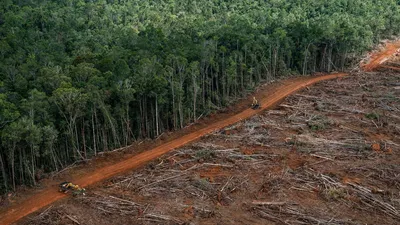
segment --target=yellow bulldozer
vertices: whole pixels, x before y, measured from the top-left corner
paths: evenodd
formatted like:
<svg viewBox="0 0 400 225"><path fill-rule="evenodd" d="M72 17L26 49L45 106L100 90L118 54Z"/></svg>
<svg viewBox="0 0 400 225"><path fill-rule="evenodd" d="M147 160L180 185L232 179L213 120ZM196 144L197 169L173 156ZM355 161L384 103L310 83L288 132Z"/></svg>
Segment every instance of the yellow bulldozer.
<svg viewBox="0 0 400 225"><path fill-rule="evenodd" d="M74 196L79 195L85 195L86 189L84 188L79 187L79 185L74 184L70 182L61 182L63 183L59 184L59 191L64 193L68 193L70 191L72 192Z"/></svg>
<svg viewBox="0 0 400 225"><path fill-rule="evenodd" d="M253 96L253 101L251 105L251 108L255 110L260 108L261 106L257 99L254 97Z"/></svg>

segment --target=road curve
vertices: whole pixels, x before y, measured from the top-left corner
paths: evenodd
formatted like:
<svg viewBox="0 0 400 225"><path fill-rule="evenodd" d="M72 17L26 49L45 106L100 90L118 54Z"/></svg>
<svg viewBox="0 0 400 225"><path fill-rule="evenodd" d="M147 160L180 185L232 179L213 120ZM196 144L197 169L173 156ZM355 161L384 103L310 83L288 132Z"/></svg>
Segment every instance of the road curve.
<svg viewBox="0 0 400 225"><path fill-rule="evenodd" d="M400 41L396 41L398 42L387 43L385 47L385 50L377 53L371 56L371 58L370 62L363 66L362 67L363 70L367 72L373 71L375 69L379 67L380 67L380 65L384 63L396 53L396 51L399 51L400 47Z"/></svg>
<svg viewBox="0 0 400 225"><path fill-rule="evenodd" d="M259 98L260 102L263 107L258 110L247 109L237 114L222 120L216 122L204 128L198 130L139 154L128 159L112 165L97 169L89 174L71 181L84 187L91 185L124 172L137 168L158 157L172 150L183 146L200 138L201 137L214 131L228 126L255 115L262 111L273 107L289 95L306 87L320 81L338 78L348 75L344 73L338 73L323 76L305 77L286 81L281 85L274 88L273 94ZM57 188L50 187L37 194L28 198L19 204L11 207L5 212L0 215L0 224L3 225L15 223L22 218L56 201L69 196L58 192ZM387 48L382 52L374 56L372 61L363 67L366 72L375 69L399 48L400 44L399 42L395 44L388 44Z"/></svg>

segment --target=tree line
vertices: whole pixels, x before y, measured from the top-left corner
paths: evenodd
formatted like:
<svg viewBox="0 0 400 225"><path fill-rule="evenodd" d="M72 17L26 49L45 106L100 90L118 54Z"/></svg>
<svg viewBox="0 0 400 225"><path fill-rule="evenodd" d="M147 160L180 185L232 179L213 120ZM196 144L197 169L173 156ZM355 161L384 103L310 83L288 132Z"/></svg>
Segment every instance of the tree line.
<svg viewBox="0 0 400 225"><path fill-rule="evenodd" d="M0 192L15 190L17 185L36 185L38 173L56 171L76 161L88 159L102 152L128 145L139 139L154 138L166 131L180 129L189 123L196 122L200 117L227 105L241 97L262 82L289 75L343 70L360 54L382 39L399 33L400 15L398 1L390 0L375 1L371 0L281 0L259 1L241 0L148 0L2 0L0 13Z"/></svg>

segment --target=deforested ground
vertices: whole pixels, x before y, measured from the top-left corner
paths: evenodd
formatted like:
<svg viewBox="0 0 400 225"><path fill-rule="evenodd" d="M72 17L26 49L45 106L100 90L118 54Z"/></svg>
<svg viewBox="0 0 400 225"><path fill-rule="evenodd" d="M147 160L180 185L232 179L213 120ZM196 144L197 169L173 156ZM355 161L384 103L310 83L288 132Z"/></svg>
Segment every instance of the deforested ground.
<svg viewBox="0 0 400 225"><path fill-rule="evenodd" d="M132 173L110 179L88 190L86 196L68 198L24 219L20 224L396 224L400 219L400 72L392 69L381 69L377 72L365 73L355 73L345 78L323 82L289 97L276 108L209 135L197 142L176 150Z"/></svg>

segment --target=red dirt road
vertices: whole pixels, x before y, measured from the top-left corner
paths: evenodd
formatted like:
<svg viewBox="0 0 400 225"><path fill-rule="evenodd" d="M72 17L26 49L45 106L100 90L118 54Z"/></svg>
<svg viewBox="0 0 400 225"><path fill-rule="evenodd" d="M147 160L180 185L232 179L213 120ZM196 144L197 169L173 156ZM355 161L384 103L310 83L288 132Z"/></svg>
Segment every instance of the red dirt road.
<svg viewBox="0 0 400 225"><path fill-rule="evenodd" d="M367 72L369 72L375 69L385 62L391 57L392 57L394 53L400 49L400 41L392 43L387 43L385 47L385 50L376 54L372 55L371 60L370 62L363 66L363 70Z"/></svg>
<svg viewBox="0 0 400 225"><path fill-rule="evenodd" d="M242 112L227 118L216 122L211 125L188 134L147 151L115 164L98 169L87 175L75 180L70 181L84 187L91 185L106 179L141 166L152 160L157 158L166 153L174 149L196 140L207 134L233 124L250 117L277 104L289 95L305 87L320 81L343 77L348 74L339 73L322 76L305 77L284 81L282 85L275 87L272 95L264 95L259 99L263 109L256 110L248 109ZM29 198L17 205L11 207L5 212L0 215L0 224L2 225L14 223L20 219L56 201L69 196L58 192L57 188L50 187ZM396 46L395 44L388 45L388 49L377 55L368 65L364 66L365 71L371 70L377 67L386 58L394 53L400 44L398 42Z"/></svg>

